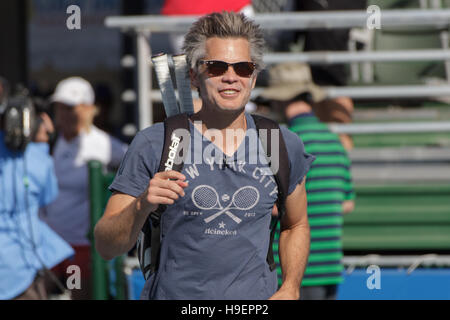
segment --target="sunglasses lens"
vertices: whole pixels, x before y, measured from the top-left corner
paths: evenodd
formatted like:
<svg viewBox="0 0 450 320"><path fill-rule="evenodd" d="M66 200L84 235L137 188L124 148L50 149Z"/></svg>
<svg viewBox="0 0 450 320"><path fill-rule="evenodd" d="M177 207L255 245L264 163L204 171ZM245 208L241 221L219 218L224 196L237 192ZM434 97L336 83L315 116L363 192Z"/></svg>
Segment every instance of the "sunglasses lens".
<svg viewBox="0 0 450 320"><path fill-rule="evenodd" d="M233 67L237 75L241 76L242 77L249 77L253 74L255 67L253 63L249 62L241 62L233 64Z"/></svg>
<svg viewBox="0 0 450 320"><path fill-rule="evenodd" d="M205 61L207 68L209 76L220 76L227 72L229 64L223 61L213 60L215 61ZM255 65L251 62L237 62L239 63L230 64L233 68L236 74L241 77L249 77L254 73Z"/></svg>
<svg viewBox="0 0 450 320"><path fill-rule="evenodd" d="M207 64L208 69L208 73L212 76L219 76L223 74L227 71L228 67L227 63L226 63L222 61L209 61Z"/></svg>

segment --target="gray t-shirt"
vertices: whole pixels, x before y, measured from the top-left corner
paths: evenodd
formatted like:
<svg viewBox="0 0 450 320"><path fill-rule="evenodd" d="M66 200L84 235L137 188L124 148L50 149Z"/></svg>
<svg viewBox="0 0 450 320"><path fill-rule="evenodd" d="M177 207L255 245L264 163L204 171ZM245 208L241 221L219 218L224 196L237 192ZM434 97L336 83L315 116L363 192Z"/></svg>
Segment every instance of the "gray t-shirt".
<svg viewBox="0 0 450 320"><path fill-rule="evenodd" d="M269 244L271 213L277 197L277 186L267 162L264 151L255 133L255 125L252 117L246 113L247 127L246 137L233 156L224 157L222 151L190 124L191 141L182 172L190 184L184 189L185 196L181 197L162 214L161 223L161 248L159 270L148 279L142 295L146 299L267 299L277 290L276 270L271 272L266 261ZM164 127L161 122L139 132L132 142L110 189L118 191L137 197L145 191L148 186L149 181L158 170L163 147L164 135ZM305 153L303 144L298 136L283 127L281 131L288 151L290 170L289 195L306 174L314 157Z"/></svg>

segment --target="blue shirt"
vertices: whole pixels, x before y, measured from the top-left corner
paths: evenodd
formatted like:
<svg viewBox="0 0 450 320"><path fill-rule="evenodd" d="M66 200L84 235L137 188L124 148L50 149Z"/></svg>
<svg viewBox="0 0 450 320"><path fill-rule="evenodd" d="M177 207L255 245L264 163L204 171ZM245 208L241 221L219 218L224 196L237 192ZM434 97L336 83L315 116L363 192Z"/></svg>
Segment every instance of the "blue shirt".
<svg viewBox="0 0 450 320"><path fill-rule="evenodd" d="M222 151L190 124L191 138L190 149L185 160L182 172L186 177L189 184L184 190L186 195L180 198L163 213L161 220L161 229L162 237L159 270L148 279L143 294L143 298L158 299L268 299L277 289L276 271L271 272L266 260L269 244L269 234L272 208L277 198L277 185L265 157L265 153L256 134L253 118L246 114L247 129L245 138L233 156L224 157ZM158 170L163 147L164 135L164 128L161 122L140 132L134 139L110 188L137 197L145 191L151 178ZM289 193L291 193L307 172L313 157L305 153L302 142L298 136L283 127L282 132L288 151L290 167L290 178Z"/></svg>
<svg viewBox="0 0 450 320"><path fill-rule="evenodd" d="M0 131L0 283L0 299L11 299L25 291L32 283L38 270L43 268L42 261L48 269L74 254L72 248L44 223L38 217L38 210L52 201L56 196L58 191L56 178L54 172L52 160L48 152L48 145L41 143L30 143L24 152L16 153L11 152L4 144L4 133Z"/></svg>

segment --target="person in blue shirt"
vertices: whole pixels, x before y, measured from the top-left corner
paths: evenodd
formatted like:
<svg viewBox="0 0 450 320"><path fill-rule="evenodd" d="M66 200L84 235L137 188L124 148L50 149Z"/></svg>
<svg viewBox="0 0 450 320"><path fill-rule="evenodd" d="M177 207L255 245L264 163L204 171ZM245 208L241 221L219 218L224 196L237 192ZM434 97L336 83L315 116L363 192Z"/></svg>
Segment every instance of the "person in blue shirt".
<svg viewBox="0 0 450 320"><path fill-rule="evenodd" d="M72 248L45 224L38 217L38 211L56 198L58 191L57 183L52 160L49 154L49 145L45 142L29 142L23 151L13 150L5 145L4 118L0 113L0 249L0 299L46 299L47 295L44 282L44 269L46 271L73 254ZM48 138L44 127L50 118L44 116L43 120L34 137L35 141L44 141Z"/></svg>
<svg viewBox="0 0 450 320"><path fill-rule="evenodd" d="M244 15L230 12L222 12L204 16L195 23L186 36L184 45L193 85L197 86L203 107L190 117L190 145L182 172L170 171L158 172L164 134L163 124L159 123L140 131L133 141L110 188L114 192L109 200L104 214L97 224L94 231L97 251L106 259L125 253L135 245L139 233L150 213L161 204L168 205L161 217L161 242L159 267L148 279L141 295L142 299L298 299L300 283L306 264L309 248L309 227L307 219L304 177L313 159L305 152L300 138L285 128L281 129L288 153L290 168L289 189L285 205L286 213L281 221L282 227L280 243L284 281L282 287L277 290L276 272L271 271L266 260L269 244L271 215L277 196L277 185L268 164L260 154L265 154L256 135L254 119L244 111L255 83L257 75L263 66L262 57L264 42L261 29Z"/></svg>

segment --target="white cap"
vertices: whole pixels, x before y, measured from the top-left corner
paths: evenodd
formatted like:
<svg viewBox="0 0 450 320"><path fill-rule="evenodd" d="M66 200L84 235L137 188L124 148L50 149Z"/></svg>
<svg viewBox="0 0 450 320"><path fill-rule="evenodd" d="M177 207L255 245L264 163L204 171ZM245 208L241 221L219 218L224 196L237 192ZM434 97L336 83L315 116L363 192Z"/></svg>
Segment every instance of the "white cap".
<svg viewBox="0 0 450 320"><path fill-rule="evenodd" d="M51 98L51 102L57 102L65 104L71 106L75 106L81 104L93 105L95 101L95 96L94 91L92 87L89 82L84 79L80 77L70 77L59 82L56 88L54 93Z"/></svg>

